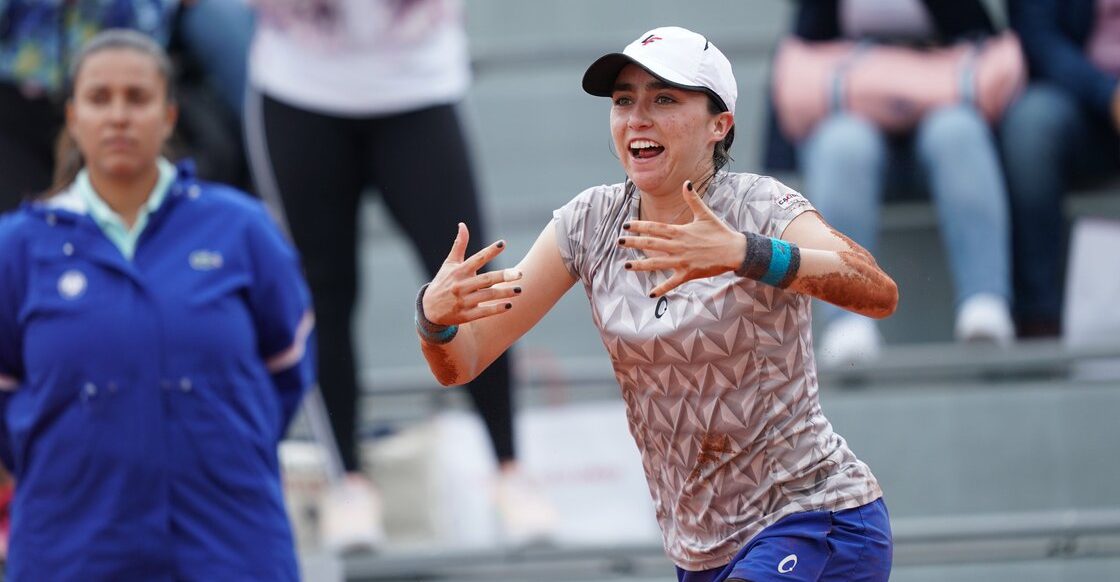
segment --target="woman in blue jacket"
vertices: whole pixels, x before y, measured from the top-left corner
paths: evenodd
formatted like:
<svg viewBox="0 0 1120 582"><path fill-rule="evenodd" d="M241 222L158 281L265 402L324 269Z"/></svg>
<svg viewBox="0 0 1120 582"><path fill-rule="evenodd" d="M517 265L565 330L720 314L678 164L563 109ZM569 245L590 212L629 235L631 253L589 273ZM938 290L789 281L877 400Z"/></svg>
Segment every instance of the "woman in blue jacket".
<svg viewBox="0 0 1120 582"><path fill-rule="evenodd" d="M73 60L73 92L66 106L66 134L78 155L58 160L63 171L49 195L0 218L0 376L2 423L0 453L17 478L7 576L14 580L296 580L298 572L280 484L276 446L314 374L311 306L296 255L259 203L229 188L196 180L189 165L173 166L160 155L177 119L168 59L157 43L137 32L109 30L94 37Z"/></svg>

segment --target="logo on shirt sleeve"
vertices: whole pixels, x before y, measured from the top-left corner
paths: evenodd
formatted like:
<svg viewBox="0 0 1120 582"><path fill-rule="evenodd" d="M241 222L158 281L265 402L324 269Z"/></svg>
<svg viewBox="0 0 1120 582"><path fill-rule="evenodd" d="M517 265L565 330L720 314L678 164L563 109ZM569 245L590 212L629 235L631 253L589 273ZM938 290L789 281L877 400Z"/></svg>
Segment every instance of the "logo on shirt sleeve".
<svg viewBox="0 0 1120 582"><path fill-rule="evenodd" d="M788 188L782 188L778 196L775 201L776 205L784 210L789 210L804 204L808 204L808 201L800 194Z"/></svg>

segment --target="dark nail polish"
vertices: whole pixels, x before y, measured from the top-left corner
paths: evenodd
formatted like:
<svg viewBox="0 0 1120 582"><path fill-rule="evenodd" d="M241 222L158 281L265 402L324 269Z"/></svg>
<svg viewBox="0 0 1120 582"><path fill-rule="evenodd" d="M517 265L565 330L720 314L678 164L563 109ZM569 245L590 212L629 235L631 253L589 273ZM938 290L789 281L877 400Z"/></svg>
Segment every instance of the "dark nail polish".
<svg viewBox="0 0 1120 582"><path fill-rule="evenodd" d="M649 296L651 298L656 298L656 294L652 292L651 292Z"/></svg>
<svg viewBox="0 0 1120 582"><path fill-rule="evenodd" d="M622 246L626 245L625 244L625 240L621 238L619 239L618 240L618 244Z"/></svg>
<svg viewBox="0 0 1120 582"><path fill-rule="evenodd" d="M687 181L686 182L686 187L689 192L693 191L693 185L691 181L691 180Z"/></svg>
<svg viewBox="0 0 1120 582"><path fill-rule="evenodd" d="M495 245L499 248L504 248L505 244L504 241L498 241Z"/></svg>
<svg viewBox="0 0 1120 582"><path fill-rule="evenodd" d="M515 287L514 289L514 293L516 294L520 294L522 292L522 288L520 287Z"/></svg>
<svg viewBox="0 0 1120 582"><path fill-rule="evenodd" d="M510 303L506 303L505 305L505 309L508 310L512 308L512 304Z"/></svg>
<svg viewBox="0 0 1120 582"><path fill-rule="evenodd" d="M624 264L624 268L628 270L632 269L632 264L628 262Z"/></svg>
<svg viewBox="0 0 1120 582"><path fill-rule="evenodd" d="M631 224L629 222L622 224L622 228L625 230L629 230L631 228Z"/></svg>

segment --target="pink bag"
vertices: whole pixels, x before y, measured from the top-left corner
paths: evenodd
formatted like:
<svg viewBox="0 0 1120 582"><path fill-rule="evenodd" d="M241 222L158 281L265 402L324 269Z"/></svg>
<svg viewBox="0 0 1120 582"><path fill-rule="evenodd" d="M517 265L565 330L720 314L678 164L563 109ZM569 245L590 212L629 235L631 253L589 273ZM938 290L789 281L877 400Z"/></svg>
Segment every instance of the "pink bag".
<svg viewBox="0 0 1120 582"><path fill-rule="evenodd" d="M1027 76L1026 65L1018 39L1012 32L1005 32L983 41L958 43L945 48L921 49L853 41L808 42L795 38L786 38L780 45L772 68L772 86L774 102L781 130L789 138L797 142L807 137L818 123L834 112L844 110L868 119L888 133L902 133L913 129L924 115L934 109L962 101L973 103L990 123L999 120L1010 103L1025 86Z"/></svg>

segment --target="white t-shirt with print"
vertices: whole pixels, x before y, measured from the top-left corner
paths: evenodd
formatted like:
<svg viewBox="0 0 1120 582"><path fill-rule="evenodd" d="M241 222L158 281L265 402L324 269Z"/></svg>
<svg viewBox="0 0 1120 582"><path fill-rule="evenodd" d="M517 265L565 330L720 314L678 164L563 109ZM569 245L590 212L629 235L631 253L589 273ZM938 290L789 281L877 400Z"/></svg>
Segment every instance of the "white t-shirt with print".
<svg viewBox="0 0 1120 582"><path fill-rule="evenodd" d="M791 513L814 510L842 510L870 503L883 494L869 468L858 460L821 412L811 336L810 298L729 273L683 284L660 299L649 298L650 291L670 275L666 272L636 272L623 269L624 262L642 257L641 251L617 245L624 221L638 219L639 194L631 184L591 187L554 213L557 241L564 264L583 284L625 400L630 431L637 442L668 556L682 569L700 570L722 566L760 530ZM717 177L704 198L711 209L734 229L778 238L796 216L814 209L804 197L770 177L726 172Z"/></svg>

